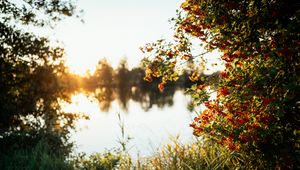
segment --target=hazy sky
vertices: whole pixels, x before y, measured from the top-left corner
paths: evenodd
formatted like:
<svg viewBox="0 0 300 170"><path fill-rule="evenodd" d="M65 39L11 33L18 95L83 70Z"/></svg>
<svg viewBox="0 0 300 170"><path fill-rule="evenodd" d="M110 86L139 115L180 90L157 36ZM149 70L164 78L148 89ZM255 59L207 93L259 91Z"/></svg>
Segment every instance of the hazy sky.
<svg viewBox="0 0 300 170"><path fill-rule="evenodd" d="M105 57L114 67L119 63L120 59L126 57L130 67L138 66L139 62L143 56L138 47L145 45L143 44L154 41L161 38L171 38L173 34L171 27L172 25L167 21L171 18L176 16L176 9L178 9L182 1L178 0L78 0L78 7L84 10L83 18L86 23L82 23L77 19L68 19L59 24L55 30L57 38L64 42L67 53L67 64L73 72L79 73L83 73L88 69L92 70L100 59Z"/></svg>

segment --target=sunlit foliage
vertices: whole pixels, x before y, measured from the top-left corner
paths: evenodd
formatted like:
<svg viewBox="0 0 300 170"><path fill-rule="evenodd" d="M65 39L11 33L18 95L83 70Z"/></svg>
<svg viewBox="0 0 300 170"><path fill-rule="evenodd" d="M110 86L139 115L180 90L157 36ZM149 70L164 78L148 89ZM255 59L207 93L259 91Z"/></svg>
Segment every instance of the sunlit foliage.
<svg viewBox="0 0 300 170"><path fill-rule="evenodd" d="M151 81L153 77L161 77L161 83L158 88L162 90L166 82L176 80L181 64L190 59L198 58L202 56L193 54L191 49L196 46L189 39L197 39L202 41L203 55L216 49L223 53L221 57L225 64L225 69L220 75L220 82L217 87L217 96L214 100L208 98L210 84L196 84L190 91L196 105L205 104L206 108L194 121L191 125L196 136L207 134L220 144L225 146L232 150L246 150L252 153L263 153L263 159L270 161L265 167L299 168L299 142L300 124L299 114L300 78L299 37L300 23L299 2L294 0L284 1L280 0L268 1L223 1L201 0L187 0L180 5L182 9L175 21L175 43L167 43L160 40L156 43L149 44L141 49L147 54L153 56L144 61L147 67L145 80ZM190 75L190 79L195 80L202 78L195 72Z"/></svg>

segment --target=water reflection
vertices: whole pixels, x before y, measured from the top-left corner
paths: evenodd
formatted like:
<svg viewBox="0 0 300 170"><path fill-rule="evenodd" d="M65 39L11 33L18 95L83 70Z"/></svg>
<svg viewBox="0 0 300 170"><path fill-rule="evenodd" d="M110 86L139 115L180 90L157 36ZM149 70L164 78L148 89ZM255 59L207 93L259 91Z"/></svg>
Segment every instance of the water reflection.
<svg viewBox="0 0 300 170"><path fill-rule="evenodd" d="M188 77L189 73L185 72L180 76L178 81L174 82L169 82L165 88L164 92L162 94L158 89L158 85L161 80L157 78L153 78L153 81L150 83L143 80L145 73L143 68L136 68L129 70L127 67L126 60L122 61L117 69L113 69L108 62L104 59L99 62L93 75L90 75L81 79L79 84L83 92L90 96L94 96L98 101L100 109L104 112L109 111L112 102L116 100L124 111L127 111L129 106L128 104L129 100L132 100L139 103L141 108L146 112L154 106L161 108L168 106L169 107L173 106L173 97L176 91L185 89L195 83L201 84L204 81L216 81L218 76L218 72L212 75L207 75L201 74L201 78L198 82L194 82L190 81Z"/></svg>
<svg viewBox="0 0 300 170"><path fill-rule="evenodd" d="M150 109L155 105L159 108L161 108L173 106L173 97L175 93L175 89L173 88L170 89L165 91L164 93L160 93L157 89L152 89L146 86L142 88L133 86L133 87L128 86L128 87L121 88L123 87L117 88L102 87L94 89L94 92L85 92L86 95L94 97L98 102L100 108L102 112L108 112L110 108L113 101L117 101L117 102L122 110L123 111L127 112L129 107L129 101L132 100L135 102L139 103L139 107L141 107L146 113Z"/></svg>
<svg viewBox="0 0 300 170"><path fill-rule="evenodd" d="M186 109L186 105L189 99L180 91L175 91L173 98L173 107L160 107L155 104L146 111L141 107L140 103L130 98L127 102L127 110L124 111L120 101L114 100L110 103L110 107L108 111L104 111L101 109L98 100L93 97L89 97L82 93L78 93L72 97L72 103L64 108L68 111L74 111L87 112L90 118L89 120L79 120L77 127L81 130L73 134L72 138L76 143L78 145L77 152L85 152L88 154L95 152L103 152L107 149L110 149L119 146L118 139L121 135L121 131L119 125L118 114L121 114L125 127L125 133L133 138L128 145L129 151L134 158L138 153L142 156L150 155L154 150L156 148L169 142L169 137L172 136L180 135L180 139L184 142L189 141L192 137L192 131L189 127L191 120L194 116Z"/></svg>

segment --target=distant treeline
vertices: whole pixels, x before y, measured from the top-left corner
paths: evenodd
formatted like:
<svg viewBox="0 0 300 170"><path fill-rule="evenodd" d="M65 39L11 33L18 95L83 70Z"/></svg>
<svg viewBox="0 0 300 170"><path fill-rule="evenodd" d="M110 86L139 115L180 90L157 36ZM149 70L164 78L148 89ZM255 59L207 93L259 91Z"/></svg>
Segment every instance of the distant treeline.
<svg viewBox="0 0 300 170"><path fill-rule="evenodd" d="M150 83L144 80L145 73L144 68L138 67L131 69L128 68L126 60L121 61L118 67L114 69L104 58L97 63L95 72L83 77L73 75L68 77L68 83L72 83L69 86L78 91L83 91L94 96L98 100L101 111L108 111L112 101L117 100L125 111L128 109L128 102L130 99L140 103L141 107L146 111L150 109L153 105L157 105L160 108L173 105L173 97L177 89L178 90L183 90L196 83L201 85L204 81L208 81L216 83L218 79L218 72L210 75L200 74L203 78L197 82L194 82L189 79L190 72L184 70L176 82L169 82L166 86L163 92L159 92L158 85L161 80L158 78L153 78L153 81Z"/></svg>

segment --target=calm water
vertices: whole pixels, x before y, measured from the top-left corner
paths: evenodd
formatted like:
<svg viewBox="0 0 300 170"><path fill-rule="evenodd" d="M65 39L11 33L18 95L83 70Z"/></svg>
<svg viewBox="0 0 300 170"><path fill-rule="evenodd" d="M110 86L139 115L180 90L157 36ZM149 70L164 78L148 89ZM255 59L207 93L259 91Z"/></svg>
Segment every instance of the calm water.
<svg viewBox="0 0 300 170"><path fill-rule="evenodd" d="M151 101L151 105L139 102L130 98L126 101L125 108L123 100L113 99L108 103L96 99L92 97L88 97L82 93L78 93L72 97L72 103L64 106L64 111L69 111L82 112L86 113L90 116L90 120L80 120L77 124L79 131L72 135L72 139L77 145L76 152L84 152L88 154L96 152L103 152L108 149L111 149L115 147L120 147L118 141L121 136L120 122L118 116L119 113L125 125L125 135L132 138L128 144L129 153L133 156L139 155L142 156L146 156L154 152L158 147L170 142L170 138L179 135L182 142L188 142L193 138L192 134L192 130L189 125L194 116L187 108L188 101L189 101L188 97L184 95L182 91L175 91L172 96L165 99L157 98L164 105ZM144 96L146 101L150 97ZM107 106L104 109L103 105ZM168 100L167 102L162 100Z"/></svg>

